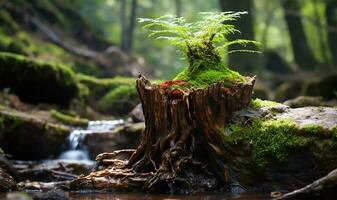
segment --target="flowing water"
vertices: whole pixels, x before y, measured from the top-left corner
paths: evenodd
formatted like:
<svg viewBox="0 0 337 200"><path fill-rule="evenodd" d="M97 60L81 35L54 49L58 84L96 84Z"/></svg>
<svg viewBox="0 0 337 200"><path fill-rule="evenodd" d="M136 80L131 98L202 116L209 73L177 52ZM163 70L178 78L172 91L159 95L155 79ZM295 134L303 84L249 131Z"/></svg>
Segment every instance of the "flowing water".
<svg viewBox="0 0 337 200"><path fill-rule="evenodd" d="M67 145L67 150L61 154L58 158L58 159L62 160L83 161L88 161L90 160L88 152L84 144L83 143L85 139L85 138L88 134L97 133L103 133L111 130L124 123L124 121L122 120L110 120L112 121L103 120L101 121L90 121L86 129L79 129L72 131L68 138Z"/></svg>

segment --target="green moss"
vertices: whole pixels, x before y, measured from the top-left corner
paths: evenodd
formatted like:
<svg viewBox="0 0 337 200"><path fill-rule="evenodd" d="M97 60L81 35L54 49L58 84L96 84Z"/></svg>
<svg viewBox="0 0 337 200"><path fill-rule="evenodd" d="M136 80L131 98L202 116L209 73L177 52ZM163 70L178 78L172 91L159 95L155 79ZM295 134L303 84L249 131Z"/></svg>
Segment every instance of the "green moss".
<svg viewBox="0 0 337 200"><path fill-rule="evenodd" d="M51 116L60 122L67 125L76 126L87 126L88 122L88 120L83 118L75 117L61 113L55 110L51 110L50 113Z"/></svg>
<svg viewBox="0 0 337 200"><path fill-rule="evenodd" d="M139 100L138 95L135 88L135 85L120 85L109 92L100 100L98 104L98 108L99 110L107 112L107 111L117 115L123 115L128 113L134 107L139 103Z"/></svg>
<svg viewBox="0 0 337 200"><path fill-rule="evenodd" d="M331 130L335 138L337 139L337 125L335 126L331 129Z"/></svg>
<svg viewBox="0 0 337 200"><path fill-rule="evenodd" d="M252 100L252 103L253 107L257 108L266 107L274 107L282 105L283 104L278 103L273 101L263 100L257 98L257 99Z"/></svg>
<svg viewBox="0 0 337 200"><path fill-rule="evenodd" d="M262 168L266 167L270 161L275 161L281 163L285 161L288 155L291 150L301 148L307 145L312 141L310 137L299 136L300 129L294 121L288 120L272 120L274 119L266 120L258 119L253 121L250 125L242 128L238 125L230 125L228 133L225 138L232 140L244 140L249 141L252 146L253 160L255 161L256 165Z"/></svg>
<svg viewBox="0 0 337 200"><path fill-rule="evenodd" d="M187 82L192 86L190 87L204 88L208 86L213 83L219 82L220 81L224 81L225 85L230 86L233 84L240 82L244 82L245 78L241 76L238 72L233 71L226 67L223 63L221 57L218 52L215 51L213 46L208 44L199 44L195 47L191 46L188 55L189 66L186 68L173 79L176 80L182 80Z"/></svg>
<svg viewBox="0 0 337 200"><path fill-rule="evenodd" d="M14 21L12 17L7 11L2 9L0 13L0 21L1 27L4 27L7 34L8 33L12 33L17 32L20 28L18 24Z"/></svg>
<svg viewBox="0 0 337 200"><path fill-rule="evenodd" d="M314 124L307 124L309 125L304 125L306 126L302 127L302 129L305 133L314 135L318 136L323 135L328 131L326 130L322 127L322 126Z"/></svg>
<svg viewBox="0 0 337 200"><path fill-rule="evenodd" d="M214 70L210 69L206 70L191 72L187 67L186 69L177 75L174 79L175 80L182 80L187 82L192 86L190 87L205 88L209 86L209 85L217 82L224 81L225 86L230 86L235 83L242 82L245 80L239 73L232 71L231 70L227 68L223 68L222 70Z"/></svg>
<svg viewBox="0 0 337 200"><path fill-rule="evenodd" d="M0 53L0 87L8 87L23 100L28 102L35 103L42 102L58 104L64 106L69 104L72 98L74 98L78 93L78 86L73 72L70 68L63 65L40 62L18 55L9 53Z"/></svg>

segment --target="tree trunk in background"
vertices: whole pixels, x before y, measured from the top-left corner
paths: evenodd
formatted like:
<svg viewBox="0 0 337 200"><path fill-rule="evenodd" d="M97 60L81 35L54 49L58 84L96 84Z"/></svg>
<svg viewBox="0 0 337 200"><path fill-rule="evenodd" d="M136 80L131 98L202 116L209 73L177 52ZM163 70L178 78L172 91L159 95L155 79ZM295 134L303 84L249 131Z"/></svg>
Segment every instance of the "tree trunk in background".
<svg viewBox="0 0 337 200"><path fill-rule="evenodd" d="M120 15L121 31L121 39L120 46L123 51L127 50L126 49L126 42L127 32L126 15L126 0L121 0L120 3Z"/></svg>
<svg viewBox="0 0 337 200"><path fill-rule="evenodd" d="M253 4L251 0L219 0L222 11L249 11L248 15L241 16L243 19L234 22L237 28L241 31L240 38L254 40L253 22L253 18L252 14ZM238 71L244 72L251 71L257 68L257 66L261 64L260 60L260 56L256 54L237 52L239 53L228 54L228 66ZM228 48L229 51L237 49L242 49L241 45L233 45ZM248 49L255 49L256 47L248 45ZM228 39L232 40L235 39L234 37Z"/></svg>
<svg viewBox="0 0 337 200"><path fill-rule="evenodd" d="M133 45L133 39L135 23L136 18L137 4L137 0L132 0L131 5L130 15L129 20L129 24L127 24L126 15L125 16L126 10L126 0L121 0L121 9L120 13L121 27L121 49L126 52L131 52Z"/></svg>
<svg viewBox="0 0 337 200"><path fill-rule="evenodd" d="M323 62L324 66L329 66L329 57L328 53L329 49L325 40L324 33L324 29L322 28L321 27L325 26L321 23L323 23L322 17L319 12L319 4L318 6L319 0L312 0L312 4L314 5L314 12L315 20L317 20L317 26L316 30L319 36L319 46L320 50L322 53L323 58Z"/></svg>
<svg viewBox="0 0 337 200"><path fill-rule="evenodd" d="M300 69L305 70L311 70L316 67L318 63L311 51L305 34L304 27L302 23L301 17L297 16L300 12L300 6L297 0L282 0L282 6L284 10L286 23L287 23L288 30L291 38L292 47L295 60Z"/></svg>
<svg viewBox="0 0 337 200"><path fill-rule="evenodd" d="M326 11L325 13L328 27L332 27L337 28L337 1L335 0L326 0ZM334 66L337 67L337 32L329 30L328 34L328 38L330 50L331 51L332 59Z"/></svg>
<svg viewBox="0 0 337 200"><path fill-rule="evenodd" d="M133 46L133 42L134 30L136 17L137 7L137 0L132 0L130 15L130 22L127 34L128 34L127 43L127 47L126 51L129 52L131 52Z"/></svg>
<svg viewBox="0 0 337 200"><path fill-rule="evenodd" d="M176 15L177 17L181 17L181 9L182 5L181 4L181 0L175 0L176 10Z"/></svg>

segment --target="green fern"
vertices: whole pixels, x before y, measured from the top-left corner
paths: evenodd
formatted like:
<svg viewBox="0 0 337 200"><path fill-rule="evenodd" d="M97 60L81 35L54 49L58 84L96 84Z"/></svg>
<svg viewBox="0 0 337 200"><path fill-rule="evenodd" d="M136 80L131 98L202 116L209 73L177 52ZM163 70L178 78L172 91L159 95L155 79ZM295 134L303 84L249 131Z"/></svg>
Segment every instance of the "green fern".
<svg viewBox="0 0 337 200"><path fill-rule="evenodd" d="M244 78L236 72L230 70L223 63L223 59L227 48L232 45L240 45L244 47L250 44L259 45L259 42L251 40L239 39L230 41L227 39L229 35L240 33L233 24L228 24L228 22L237 20L242 14L246 14L248 12L204 12L199 13L202 17L201 21L188 23L184 18L167 15L160 17L156 19L140 18L138 22L145 23L144 28L148 28L150 32L149 37L154 37L166 40L172 45L178 47L178 49L189 62L189 66L182 72L175 77L176 80L184 80L198 87L205 87L212 83L223 80L228 82L230 84L235 82L244 81ZM258 52L258 51L242 49L238 49L227 53L238 52Z"/></svg>

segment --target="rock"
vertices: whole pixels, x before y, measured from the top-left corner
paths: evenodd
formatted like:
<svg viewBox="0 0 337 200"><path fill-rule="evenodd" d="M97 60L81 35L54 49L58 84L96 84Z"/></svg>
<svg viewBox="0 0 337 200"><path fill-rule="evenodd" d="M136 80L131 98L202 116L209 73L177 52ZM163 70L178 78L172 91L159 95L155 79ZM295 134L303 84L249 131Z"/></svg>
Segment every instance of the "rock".
<svg viewBox="0 0 337 200"><path fill-rule="evenodd" d="M44 192L46 193L41 193L34 195L33 200L67 200L69 199L67 194L64 191L60 190L51 190L53 191Z"/></svg>
<svg viewBox="0 0 337 200"><path fill-rule="evenodd" d="M142 106L143 105L139 104L137 106L133 108L133 109L129 114L129 115L134 123L142 122L146 121L145 120L143 112Z"/></svg>
<svg viewBox="0 0 337 200"><path fill-rule="evenodd" d="M18 173L22 180L26 181L27 180L31 181L52 182L64 181L76 179L75 178L80 175L85 175L90 173L93 167L93 163L87 162L74 162L66 161L52 160L40 162L24 161L14 161L14 165L18 172Z"/></svg>
<svg viewBox="0 0 337 200"><path fill-rule="evenodd" d="M337 92L337 73L332 73L320 79L315 81L309 82L305 89L304 94L308 96L321 96L326 99L336 99L337 97L336 90Z"/></svg>
<svg viewBox="0 0 337 200"><path fill-rule="evenodd" d="M128 149L132 148L136 148L139 143L140 138L141 134L145 127L144 122L132 124L126 124L122 126L116 128L111 131L106 132L92 133L85 136L84 142L89 152L91 158L95 158L99 154L105 152L111 152L115 150L126 148Z"/></svg>
<svg viewBox="0 0 337 200"><path fill-rule="evenodd" d="M19 55L8 53L0 53L0 88L8 87L24 101L32 103L38 103L40 102L57 104L63 106L69 105L71 100L76 97L79 91L76 79L72 70L68 67L61 65L39 62Z"/></svg>
<svg viewBox="0 0 337 200"><path fill-rule="evenodd" d="M57 189L62 190L68 191L69 189L69 181L48 182L38 182L32 181L34 182L28 181L24 181L26 182L21 182L17 185L20 189L21 190L25 190L30 191L28 190L39 191L48 191Z"/></svg>
<svg viewBox="0 0 337 200"><path fill-rule="evenodd" d="M71 131L68 127L62 125L54 124L38 118L28 113L25 113L13 110L0 110L0 145L6 153L10 154L13 159L28 160L35 160L46 159L59 154L67 138Z"/></svg>
<svg viewBox="0 0 337 200"><path fill-rule="evenodd" d="M284 104L289 106L293 108L296 108L310 106L326 106L326 103L323 102L323 98L321 97L303 96L299 96L294 99L288 100L284 102Z"/></svg>
<svg viewBox="0 0 337 200"><path fill-rule="evenodd" d="M6 192L10 191L15 190L17 189L17 185L14 179L14 178L9 175L4 171L0 168L0 192L4 192L4 191Z"/></svg>
<svg viewBox="0 0 337 200"><path fill-rule="evenodd" d="M14 167L12 163L5 158L5 157L0 155L0 168L5 172L11 176L17 181L19 181L19 175L17 171Z"/></svg>
<svg viewBox="0 0 337 200"><path fill-rule="evenodd" d="M300 95L301 93L302 87L302 83L296 82L285 82L282 84L277 88L276 89L275 93L274 100L279 102L283 102L289 99L292 99Z"/></svg>
<svg viewBox="0 0 337 200"><path fill-rule="evenodd" d="M12 193L8 193L6 196L6 199L4 200L33 200L28 194L21 192L10 192Z"/></svg>
<svg viewBox="0 0 337 200"><path fill-rule="evenodd" d="M292 190L304 186L328 173L337 167L337 157L336 153L337 149L337 107L315 107L291 108L274 104L276 105L266 106L259 108L248 108L235 113L233 117L234 123L224 130L225 137L232 148L233 153L232 157L234 166L229 166L232 170L232 177L243 186L247 188L255 188L258 184L259 190L270 191L277 191Z"/></svg>

